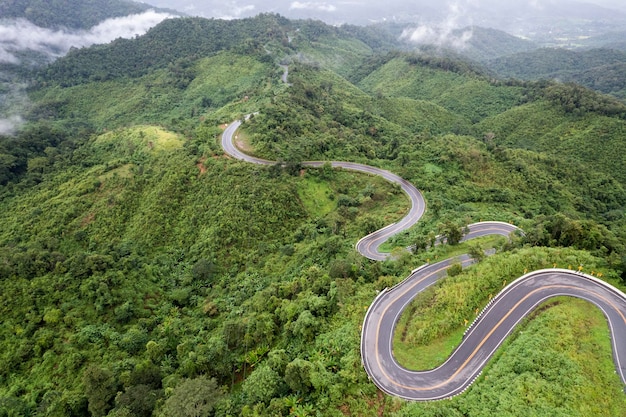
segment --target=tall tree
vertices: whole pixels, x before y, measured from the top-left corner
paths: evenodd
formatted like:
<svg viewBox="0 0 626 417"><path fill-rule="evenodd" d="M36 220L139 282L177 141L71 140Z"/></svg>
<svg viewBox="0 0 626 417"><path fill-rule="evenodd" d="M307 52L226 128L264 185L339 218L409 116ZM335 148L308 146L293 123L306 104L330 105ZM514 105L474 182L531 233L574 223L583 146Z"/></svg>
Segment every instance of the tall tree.
<svg viewBox="0 0 626 417"><path fill-rule="evenodd" d="M96 417L105 416L112 407L112 401L117 391L117 384L113 375L110 371L94 366L89 366L85 371L83 375L83 383L85 387L85 391L88 401L88 409L92 416Z"/></svg>
<svg viewBox="0 0 626 417"><path fill-rule="evenodd" d="M161 411L162 417L206 417L210 416L217 401L222 397L223 393L214 378L209 378L206 374L196 378L190 379L186 379L175 388L172 394L166 401Z"/></svg>

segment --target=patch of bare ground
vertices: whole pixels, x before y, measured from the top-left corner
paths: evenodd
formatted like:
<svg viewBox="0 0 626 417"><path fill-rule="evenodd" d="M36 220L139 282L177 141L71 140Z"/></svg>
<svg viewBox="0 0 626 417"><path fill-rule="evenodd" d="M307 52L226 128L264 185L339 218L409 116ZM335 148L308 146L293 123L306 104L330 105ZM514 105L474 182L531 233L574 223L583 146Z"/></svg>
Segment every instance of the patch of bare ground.
<svg viewBox="0 0 626 417"><path fill-rule="evenodd" d="M251 153L253 150L247 141L243 140L239 135L235 135L235 143L236 147L243 151L247 153Z"/></svg>
<svg viewBox="0 0 626 417"><path fill-rule="evenodd" d="M198 168L200 172L200 175L202 175L206 173L207 171L207 169L204 163L206 161L206 157L202 157L198 162L196 165Z"/></svg>
<svg viewBox="0 0 626 417"><path fill-rule="evenodd" d="M81 226L83 227L91 223L95 218L95 213L91 212L93 213L90 213L81 220Z"/></svg>
<svg viewBox="0 0 626 417"><path fill-rule="evenodd" d="M382 417L384 416L385 406L385 398L383 394L380 390L378 390L377 395L378 400L380 404L379 405L377 413L378 417Z"/></svg>

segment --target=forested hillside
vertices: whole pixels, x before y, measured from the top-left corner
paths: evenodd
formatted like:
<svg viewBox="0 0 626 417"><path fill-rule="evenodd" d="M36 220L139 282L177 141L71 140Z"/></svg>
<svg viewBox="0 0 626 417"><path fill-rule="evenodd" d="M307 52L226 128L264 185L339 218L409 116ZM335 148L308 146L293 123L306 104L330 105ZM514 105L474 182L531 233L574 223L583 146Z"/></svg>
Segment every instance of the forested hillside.
<svg viewBox="0 0 626 417"><path fill-rule="evenodd" d="M554 79L564 82L574 82L587 87L622 99L626 99L626 81L623 76L626 70L626 52L614 49L569 50L560 48L542 48L505 57L498 58L488 62L487 67L501 76L527 80L548 79Z"/></svg>
<svg viewBox="0 0 626 417"><path fill-rule="evenodd" d="M587 48L609 48L624 51L626 51L626 43L625 36L626 32L622 31L613 31L601 35L593 36L587 39L582 40L582 45Z"/></svg>
<svg viewBox="0 0 626 417"><path fill-rule="evenodd" d="M38 26L49 28L61 28L86 29L96 25L105 19L124 16L143 12L155 8L146 3L124 0L8 0L0 3L0 17L5 18L21 18L26 19Z"/></svg>
<svg viewBox="0 0 626 417"><path fill-rule="evenodd" d="M28 93L33 105L23 128L12 137L0 137L0 336L0 416L482 416L487 415L618 416L626 409L626 396L613 364L607 324L601 312L585 302L559 298L541 306L511 337L468 391L448 401L409 403L384 395L369 381L359 358L360 329L366 309L379 291L398 282L423 263L468 252L481 261L421 295L401 318L402 331L393 345L399 360L411 367L432 368L442 363L480 309L507 283L531 269L580 267L622 289L626 288L626 153L626 105L577 85L496 80L474 64L451 58L393 51L386 32L263 15L250 19L227 21L188 18L167 20L140 38L74 51L37 74ZM341 170L302 168L305 160L357 161L389 169L415 184L426 195L427 213L415 227L386 244L395 257L380 264L363 258L353 247L359 238L404 216L410 203L398 188L378 178ZM525 236L432 247L436 233L448 236L481 219L512 222L525 230ZM250 114L236 138L246 152L282 163L257 167L225 156L217 141L226 124ZM288 64L288 84L281 81L281 64ZM486 247L496 247L495 255L482 259Z"/></svg>
<svg viewBox="0 0 626 417"><path fill-rule="evenodd" d="M463 49L462 53L472 59L482 62L489 60L520 53L532 51L538 48L538 45L531 41L515 36L509 34L503 31L490 28L485 28L477 26L469 28L463 29L460 33L469 29L472 35Z"/></svg>
<svg viewBox="0 0 626 417"><path fill-rule="evenodd" d="M134 40L119 39L108 45L72 51L65 59L57 61L41 74L41 83L51 82L65 86L118 78L137 77L167 66L178 66L182 70L197 59L206 57L225 50L233 50L240 54L256 57L263 61L270 62L293 55L301 59L331 65L337 70L350 69L354 61L359 62L373 51L391 47L393 43L386 32L350 26L337 28L313 21L292 22L278 15L262 14L254 18L230 21L196 18L178 19L166 21L149 31L146 35ZM153 54L157 47L161 53Z"/></svg>

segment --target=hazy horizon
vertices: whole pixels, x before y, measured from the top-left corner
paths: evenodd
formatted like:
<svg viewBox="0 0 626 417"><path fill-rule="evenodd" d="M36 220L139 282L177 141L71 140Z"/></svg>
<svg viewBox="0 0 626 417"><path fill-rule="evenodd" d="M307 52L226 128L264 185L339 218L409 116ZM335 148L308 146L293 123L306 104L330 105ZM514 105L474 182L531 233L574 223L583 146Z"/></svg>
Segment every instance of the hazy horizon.
<svg viewBox="0 0 626 417"><path fill-rule="evenodd" d="M279 13L290 18L310 18L319 19L332 24L345 23L353 23L360 24L402 17L411 17L429 19L446 16L451 8L463 11L468 19L472 20L474 14L479 20L481 14L490 14L494 12L528 13L538 15L544 12L549 13L563 5L567 4L570 9L572 5L592 4L599 7L618 10L626 14L626 3L621 0L520 0L508 1L504 4L496 0L452 0L446 1L420 0L409 1L405 0L388 0L384 2L369 0L322 0L318 1L276 0L268 4L258 0L230 0L226 2L213 0L204 1L194 0L152 0L145 3L160 7L168 7L193 16L228 19L248 17L267 12Z"/></svg>
<svg viewBox="0 0 626 417"><path fill-rule="evenodd" d="M397 22L402 24L400 38L416 45L428 44L463 50L472 37L474 29L465 29L472 25L503 30L513 35L530 39L544 46L575 44L578 40L612 31L626 31L626 4L621 0L594 0L584 1L562 0L526 0L510 1L505 4L497 0L451 0L442 2L429 0L388 0L383 3L371 0L275 0L271 4L258 0L230 0L226 2L214 0L148 0L147 4L157 7L172 9L188 15L208 18L231 19L250 17L266 12L277 13L291 19L316 19L335 25L347 23L361 25L377 22ZM165 19L175 17L167 13L150 10L143 13L105 20L87 30L41 28L24 19L0 19L0 64L24 64L22 51L34 51L52 60L64 55L72 48L107 43L118 38L130 38L141 35ZM4 104L0 103L0 134L11 133L22 121L17 113L6 113L6 103L14 103L8 107L19 108L24 106L23 87L12 85L10 89L0 96Z"/></svg>

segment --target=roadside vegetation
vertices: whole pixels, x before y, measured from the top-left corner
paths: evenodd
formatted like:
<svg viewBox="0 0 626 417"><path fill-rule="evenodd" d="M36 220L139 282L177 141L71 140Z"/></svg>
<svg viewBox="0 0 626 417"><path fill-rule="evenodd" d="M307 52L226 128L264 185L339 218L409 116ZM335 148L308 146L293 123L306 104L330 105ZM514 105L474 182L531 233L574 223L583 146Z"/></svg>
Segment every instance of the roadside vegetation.
<svg viewBox="0 0 626 417"><path fill-rule="evenodd" d="M33 108L22 131L0 140L0 369L0 415L75 416L269 416L488 415L619 415L626 403L607 345L607 327L601 316L585 303L557 299L523 324L468 392L450 401L411 404L380 394L363 370L359 350L361 320L377 292L396 283L422 263L494 246L497 252L420 296L400 320L396 356L410 367L436 367L455 345L465 324L507 282L534 268L584 265L623 290L626 276L626 240L623 108L603 96L575 87L490 79L473 65L447 58L386 51L388 39L374 31L330 27L316 22L292 22L272 14L235 22L189 19L168 20L143 37L73 52L39 74L30 90ZM428 211L418 226L386 243L394 259L377 264L361 257L353 247L359 238L404 216L409 202L399 189L377 178L340 170L302 168L305 160L349 160L379 166L399 174L424 191ZM435 235L458 236L467 224L482 220L509 221L523 228L526 236L431 247ZM266 168L226 158L217 142L225 124L258 111L241 128L254 155L282 162ZM284 57L290 59L289 86L280 83ZM169 36L190 30L188 37ZM338 61L347 48L354 52Z"/></svg>

